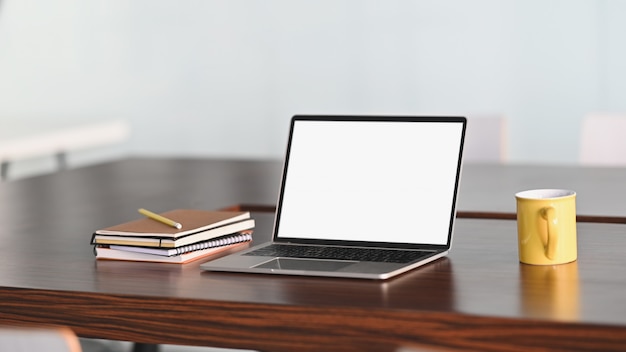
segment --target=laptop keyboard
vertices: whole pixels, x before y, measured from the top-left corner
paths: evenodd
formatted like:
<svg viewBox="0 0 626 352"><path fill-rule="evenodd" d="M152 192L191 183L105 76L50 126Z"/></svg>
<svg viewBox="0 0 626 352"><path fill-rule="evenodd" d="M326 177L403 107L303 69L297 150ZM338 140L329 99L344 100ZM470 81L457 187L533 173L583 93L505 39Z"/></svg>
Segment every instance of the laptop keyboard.
<svg viewBox="0 0 626 352"><path fill-rule="evenodd" d="M339 247L323 246L287 245L273 244L247 253L244 255L259 256L268 256L298 258L361 261L397 263L408 263L432 254L434 252L421 251L413 250L409 251L405 250L393 250L385 249Z"/></svg>

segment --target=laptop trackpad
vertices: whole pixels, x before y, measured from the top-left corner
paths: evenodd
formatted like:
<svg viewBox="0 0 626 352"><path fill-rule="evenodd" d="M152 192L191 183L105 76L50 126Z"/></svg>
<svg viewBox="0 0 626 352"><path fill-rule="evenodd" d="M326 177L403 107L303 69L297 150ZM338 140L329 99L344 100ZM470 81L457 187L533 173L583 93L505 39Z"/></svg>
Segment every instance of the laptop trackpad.
<svg viewBox="0 0 626 352"><path fill-rule="evenodd" d="M282 258L276 258L274 259L253 267L257 268L278 269L312 271L336 271L347 266L354 264L356 262L348 261L316 260L306 259Z"/></svg>

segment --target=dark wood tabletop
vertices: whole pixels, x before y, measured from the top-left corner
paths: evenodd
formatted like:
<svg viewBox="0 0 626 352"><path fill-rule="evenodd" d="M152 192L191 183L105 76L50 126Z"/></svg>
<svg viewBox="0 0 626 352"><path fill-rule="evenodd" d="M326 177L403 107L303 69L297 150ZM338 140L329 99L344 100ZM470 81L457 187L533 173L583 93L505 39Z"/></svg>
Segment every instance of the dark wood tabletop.
<svg viewBox="0 0 626 352"><path fill-rule="evenodd" d="M183 265L106 261L95 261L89 242L93 230L135 218L139 207L160 211L185 207L216 209L238 204L256 205L261 210L275 199L280 179L280 162L268 161L181 159L131 159L0 184L0 324L44 323L69 326L81 336L151 343L185 344L276 351L393 351L402 346L428 347L437 350L521 351L571 350L622 350L626 343L626 257L621 254L626 242L626 224L578 222L579 261L557 266L530 266L518 263L515 220L458 218L452 250L448 257L388 281L215 273L200 271L198 262ZM553 187L593 189L593 174L603 182L592 196L580 197L579 208L595 211L590 200L613 202L613 197L600 198L607 189L623 192L616 178L606 181L611 173L624 174L623 169L612 169L603 174L587 173L587 169L569 168L564 173L583 175ZM258 224L254 236L257 243L269 240L273 218L271 213L252 212ZM539 175L522 186L537 187L542 167L518 167L513 174ZM466 167L464 188L472 182L472 175L491 174L490 166ZM508 178L484 184L502 192L520 186ZM506 197L493 196L487 188L482 196L504 206ZM510 211L515 207L509 208L489 210ZM499 175L509 172L506 166Z"/></svg>

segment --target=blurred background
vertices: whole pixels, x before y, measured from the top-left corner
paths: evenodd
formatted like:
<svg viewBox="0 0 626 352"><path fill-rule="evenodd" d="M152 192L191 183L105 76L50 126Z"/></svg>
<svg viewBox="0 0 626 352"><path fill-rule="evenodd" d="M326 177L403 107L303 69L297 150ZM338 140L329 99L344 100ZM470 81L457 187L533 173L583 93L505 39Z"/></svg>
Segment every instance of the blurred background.
<svg viewBox="0 0 626 352"><path fill-rule="evenodd" d="M128 123L131 133L120 143L88 153L71 155L81 164L129 156L195 156L253 158L282 158L285 147L289 118L295 114L385 114L424 115L505 116L507 123L506 163L577 164L582 118L592 112L626 113L626 2L618 0L382 0L260 0L130 0L0 0L0 142L45 129L118 120ZM54 160L32 158L10 165L13 177L39 172L44 161L54 168Z"/></svg>

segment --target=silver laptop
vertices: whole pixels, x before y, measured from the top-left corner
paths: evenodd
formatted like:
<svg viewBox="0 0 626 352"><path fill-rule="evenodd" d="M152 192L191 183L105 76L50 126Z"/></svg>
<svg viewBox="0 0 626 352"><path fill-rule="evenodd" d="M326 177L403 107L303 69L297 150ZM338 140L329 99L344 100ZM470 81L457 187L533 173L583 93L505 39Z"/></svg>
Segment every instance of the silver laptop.
<svg viewBox="0 0 626 352"><path fill-rule="evenodd" d="M455 219L455 206L459 186L466 121L465 117L328 116L294 116L291 120L285 163L275 219L272 241L202 264L203 270L216 271L380 279L389 278L445 256L450 249Z"/></svg>

